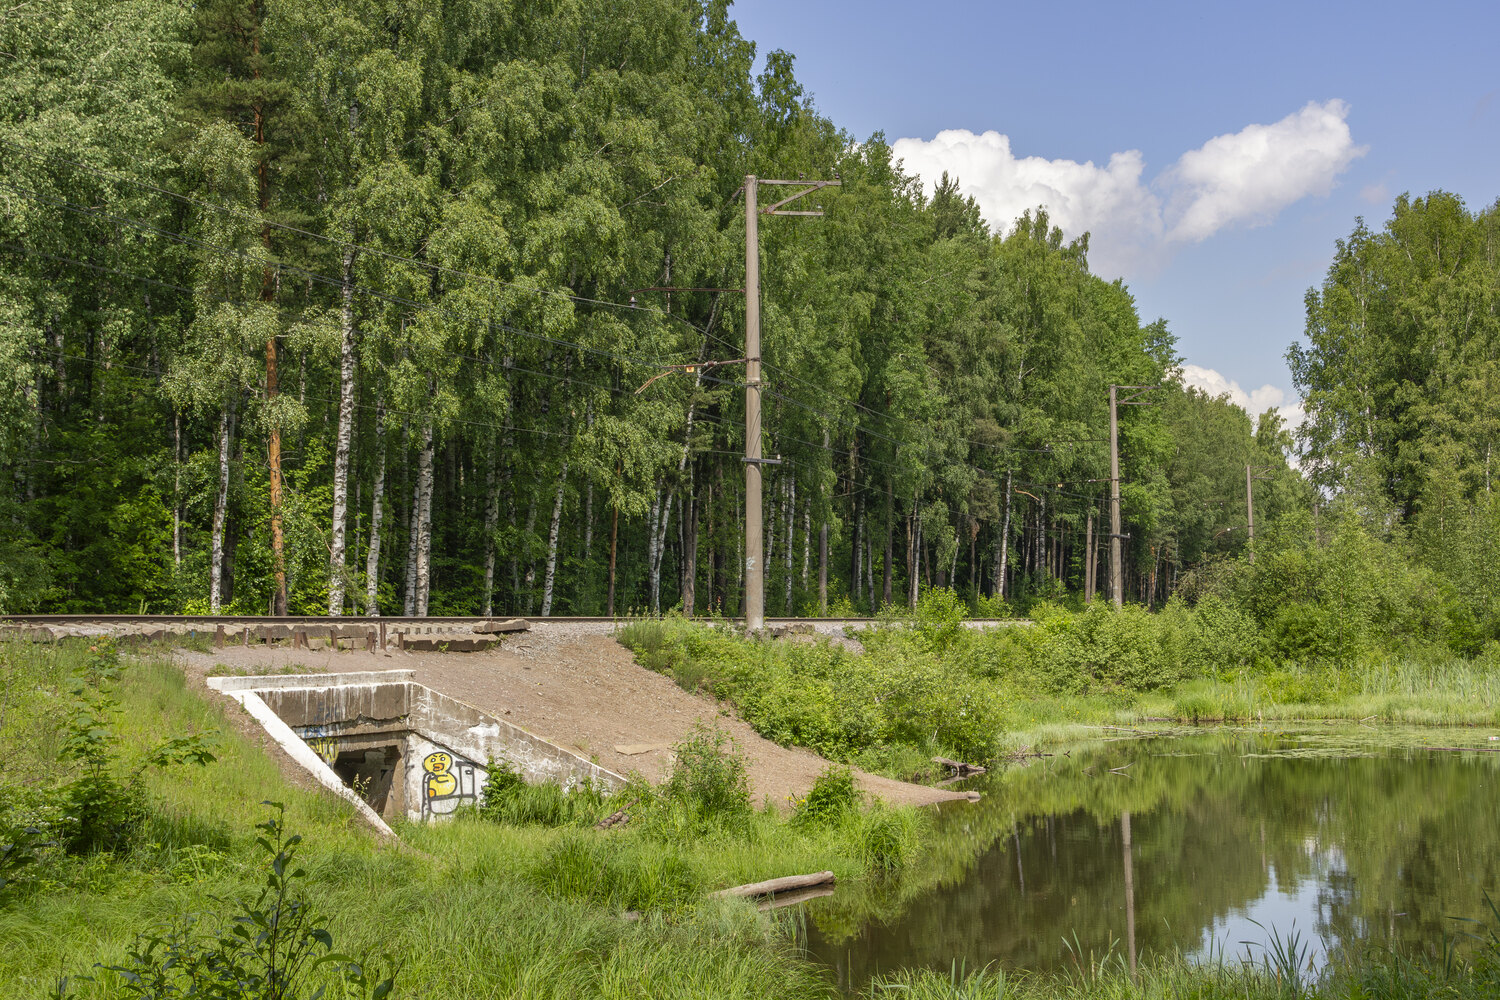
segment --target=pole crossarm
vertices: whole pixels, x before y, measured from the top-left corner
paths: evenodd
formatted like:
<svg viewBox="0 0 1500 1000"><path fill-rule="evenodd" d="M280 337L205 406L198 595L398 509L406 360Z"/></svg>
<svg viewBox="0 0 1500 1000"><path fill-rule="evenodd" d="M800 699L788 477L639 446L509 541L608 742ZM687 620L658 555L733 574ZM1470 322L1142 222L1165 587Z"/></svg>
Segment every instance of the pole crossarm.
<svg viewBox="0 0 1500 1000"><path fill-rule="evenodd" d="M782 207L798 200L807 195L826 187L841 187L841 180L804 181L758 180L758 184L783 185L807 185L804 189L765 208L759 210L761 215L822 216L823 211L780 211Z"/></svg>
<svg viewBox="0 0 1500 1000"><path fill-rule="evenodd" d="M1159 384L1148 386L1113 386L1117 390L1135 390L1128 396L1117 399L1117 405L1156 405L1149 402L1136 402L1138 397L1149 391L1160 388Z"/></svg>

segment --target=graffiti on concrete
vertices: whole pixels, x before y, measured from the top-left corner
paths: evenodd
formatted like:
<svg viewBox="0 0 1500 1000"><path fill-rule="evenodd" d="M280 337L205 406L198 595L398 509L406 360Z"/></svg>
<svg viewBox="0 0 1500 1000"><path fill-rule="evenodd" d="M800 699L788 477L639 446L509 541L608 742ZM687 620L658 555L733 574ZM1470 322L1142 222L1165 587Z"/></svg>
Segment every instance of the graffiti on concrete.
<svg viewBox="0 0 1500 1000"><path fill-rule="evenodd" d="M422 761L422 818L451 814L465 802L477 802L478 784L475 765L446 751L439 750L427 755Z"/></svg>
<svg viewBox="0 0 1500 1000"><path fill-rule="evenodd" d="M317 714L314 724L298 727L295 731L322 760L331 766L337 758L341 744L334 731L335 727L330 724L336 722L335 713L326 708Z"/></svg>

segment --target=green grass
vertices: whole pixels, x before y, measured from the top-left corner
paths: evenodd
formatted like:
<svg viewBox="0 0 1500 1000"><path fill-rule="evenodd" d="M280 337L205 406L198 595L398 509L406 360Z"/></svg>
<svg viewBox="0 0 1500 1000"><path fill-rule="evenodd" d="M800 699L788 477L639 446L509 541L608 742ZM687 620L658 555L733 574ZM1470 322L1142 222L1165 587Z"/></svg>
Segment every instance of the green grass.
<svg viewBox="0 0 1500 1000"><path fill-rule="evenodd" d="M340 952L387 957L400 966L399 996L488 997L817 997L831 992L826 972L795 957L780 925L743 901L712 899L712 889L789 874L832 868L844 885L859 886L871 870L902 867L915 857L921 821L913 811L855 810L834 823L795 827L775 811L747 812L739 825L705 827L691 810L663 808L622 830L595 831L578 817L532 816L564 825L490 822L473 815L443 825L400 824L401 844L381 843L335 796L286 786L274 762L229 729L221 707L196 696L169 662L129 660L109 687L121 706L113 721L125 762L164 736L213 733L217 764L147 772L150 816L123 852L71 857L52 849L0 898L0 998L43 996L59 976L75 976L123 959L135 933L189 913L226 914L228 901L252 897L264 874L252 827L268 815L263 799L285 802L287 827L304 837L305 893L323 913ZM54 763L70 680L85 678L89 657L67 646L43 653L7 644L0 735L10 753L0 793L25 788L27 801L41 802L70 783L75 765ZM108 996L101 984L74 982L78 997ZM552 793L527 790L537 800Z"/></svg>
<svg viewBox="0 0 1500 1000"><path fill-rule="evenodd" d="M217 764L144 771L151 812L124 851L73 857L52 849L0 894L0 1000L45 995L56 979L121 960L137 932L187 914L223 915L230 901L252 897L264 874L252 827L266 817L265 798L285 802L287 827L304 837L305 891L323 913L340 952L388 958L400 966L397 996L488 997L816 997L832 995L828 974L795 956L796 915L762 916L744 902L711 899L712 889L799 872L833 869L840 889L819 916L819 930L830 940L898 914L919 893L939 890L969 868L984 831L937 843L927 836L926 814L910 810L844 807L838 772L829 774L816 818L790 822L774 810L744 811L733 823L705 822L703 812L662 791L625 829L595 831L591 821L612 802L563 804L555 790L526 788L497 823L472 816L433 826L399 824L400 844L381 843L335 796L286 786L274 761L230 730L221 707L190 692L178 670L162 659L129 660L114 681L103 658L74 643L52 648L4 643L0 661L0 827L48 820L49 806L77 775L77 764L59 762L75 684L103 683L121 703L113 722L126 770L161 738L214 733ZM1407 664L1373 675L1323 671L1233 674L1142 694L1102 692L1001 700L1007 740L1039 745L1195 705L1201 719L1221 706L1260 713L1344 712L1347 719L1381 701L1389 714L1427 712L1440 721L1494 721L1489 672ZM1286 997L1285 981L1256 970L1157 963L1132 976L1104 961L1063 976L1000 976L996 970L905 973L870 986L870 997L1247 997ZM1482 956L1462 973L1374 958L1318 986L1327 997L1472 996L1494 967ZM713 801L737 780L730 769L692 794ZM107 996L102 986L77 983L79 996Z"/></svg>
<svg viewBox="0 0 1500 1000"><path fill-rule="evenodd" d="M980 761L1028 748L1054 747L1087 738L1103 726L1150 726L1155 724L1324 720L1430 726L1500 725L1500 665L1493 656L1467 660L1440 651L1416 650L1405 656L1368 655L1353 664L1269 664L1262 659L1215 659L1200 648L1204 633L1190 612L1180 609L1154 619L1138 608L1115 617L1098 605L1081 615L1047 614L1034 627L954 632L941 620L890 621L861 632L865 652L851 652L825 642L792 644L747 640L730 629L672 618L632 621L619 634L641 664L674 677L685 689L706 691L731 702L761 734L781 744L802 746L870 771L907 779L930 772L933 754ZM1133 658L1131 669L1108 665Z"/></svg>

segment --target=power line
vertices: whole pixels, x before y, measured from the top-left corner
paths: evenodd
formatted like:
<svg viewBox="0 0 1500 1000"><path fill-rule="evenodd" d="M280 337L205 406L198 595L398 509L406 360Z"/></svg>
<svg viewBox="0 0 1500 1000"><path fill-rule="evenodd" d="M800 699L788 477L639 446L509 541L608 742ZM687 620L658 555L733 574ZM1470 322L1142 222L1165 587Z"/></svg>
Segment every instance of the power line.
<svg viewBox="0 0 1500 1000"><path fill-rule="evenodd" d="M136 217L126 216L43 196L35 192L17 189L19 194L81 215L108 219L161 236L171 241L264 266L268 265L318 283L343 290L346 286L343 281L299 265L283 262L268 262L242 250L223 247L176 232L162 229ZM432 312L470 324L480 324L559 347L568 348L645 368L669 367L665 362L644 360L534 332L492 319L482 320L462 316L453 310L375 289L367 285L350 283L347 287L356 292L421 311Z"/></svg>

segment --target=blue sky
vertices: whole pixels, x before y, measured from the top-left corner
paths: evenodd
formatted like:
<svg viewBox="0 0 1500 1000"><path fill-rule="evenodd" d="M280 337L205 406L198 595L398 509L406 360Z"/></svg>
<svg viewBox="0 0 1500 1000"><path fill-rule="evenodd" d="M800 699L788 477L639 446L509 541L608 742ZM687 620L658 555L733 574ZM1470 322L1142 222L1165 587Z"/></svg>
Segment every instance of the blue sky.
<svg viewBox="0 0 1500 1000"><path fill-rule="evenodd" d="M1350 233L1357 215L1381 226L1397 194L1449 189L1477 210L1500 194L1500 3L1354 4L1029 3L740 0L732 14L761 55L777 47L795 53L797 74L823 113L861 140L880 130L929 183L947 165L992 215L1009 215L1034 198L1046 198L1066 230L1090 229L1095 272L1126 278L1145 320L1166 317L1194 378L1220 389L1239 388L1237 399L1254 410L1297 402L1283 355L1303 329L1303 293L1321 282L1337 239Z"/></svg>

